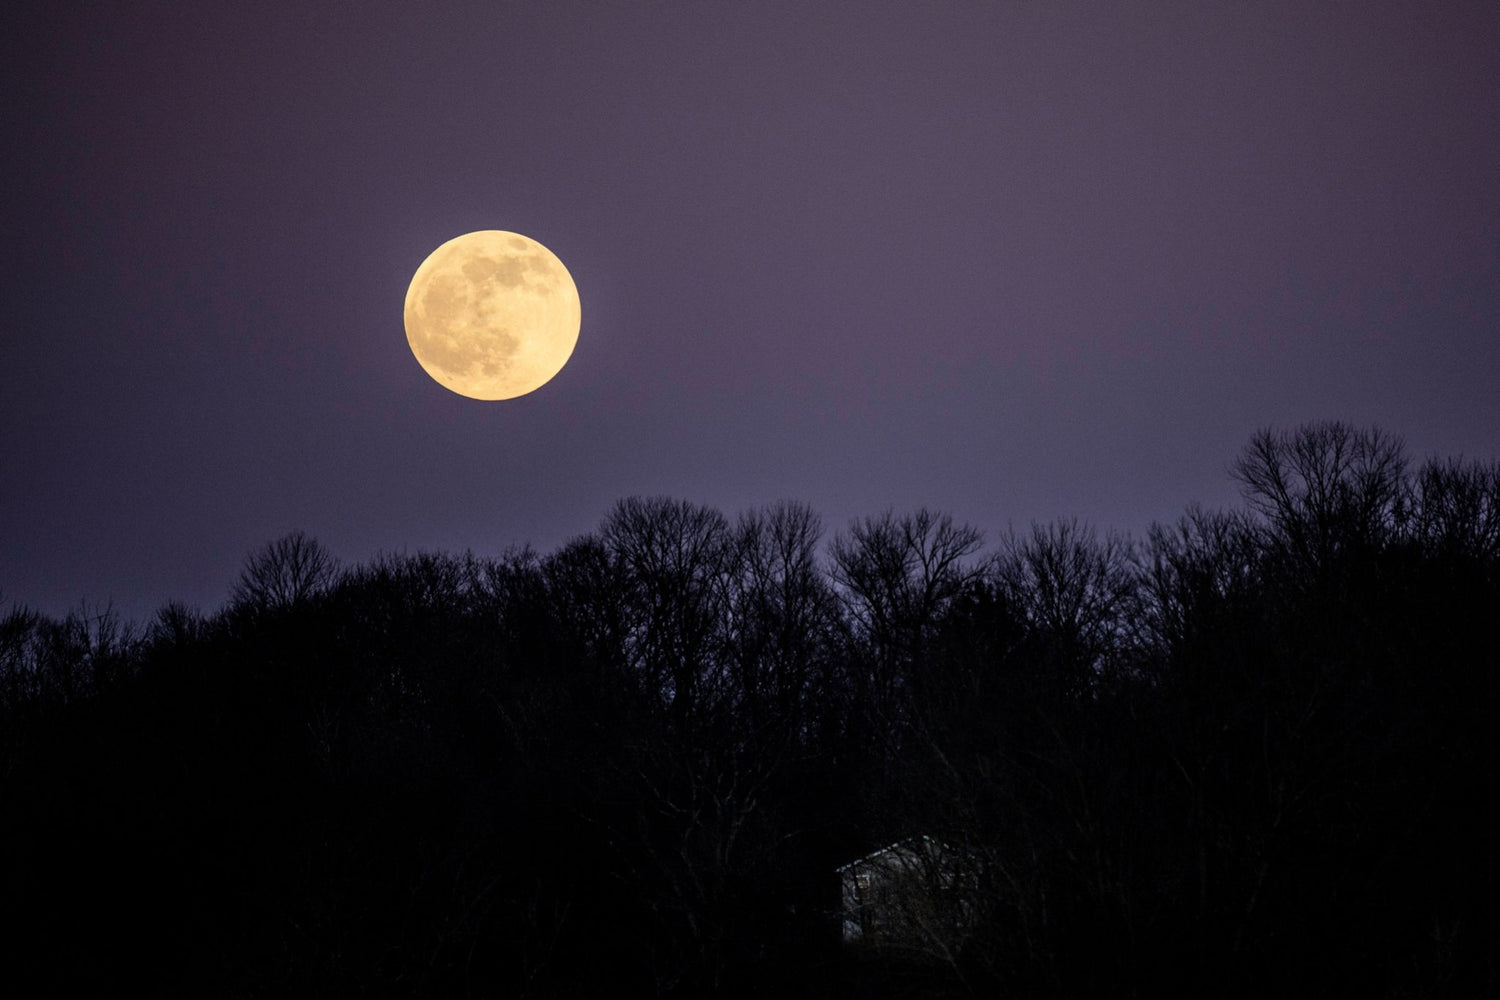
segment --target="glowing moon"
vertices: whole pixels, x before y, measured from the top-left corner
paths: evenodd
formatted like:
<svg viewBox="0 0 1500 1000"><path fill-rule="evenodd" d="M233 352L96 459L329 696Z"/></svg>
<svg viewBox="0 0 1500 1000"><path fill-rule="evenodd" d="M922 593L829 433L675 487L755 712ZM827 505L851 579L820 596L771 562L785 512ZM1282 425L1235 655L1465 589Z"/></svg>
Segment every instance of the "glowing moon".
<svg viewBox="0 0 1500 1000"><path fill-rule="evenodd" d="M418 362L433 379L452 391L475 399L492 400L513 398L534 391L554 377L569 360L577 341L582 314L576 286L561 261L541 243L516 233L488 229L456 237L435 249L416 270L405 297L404 320L408 343Z"/></svg>

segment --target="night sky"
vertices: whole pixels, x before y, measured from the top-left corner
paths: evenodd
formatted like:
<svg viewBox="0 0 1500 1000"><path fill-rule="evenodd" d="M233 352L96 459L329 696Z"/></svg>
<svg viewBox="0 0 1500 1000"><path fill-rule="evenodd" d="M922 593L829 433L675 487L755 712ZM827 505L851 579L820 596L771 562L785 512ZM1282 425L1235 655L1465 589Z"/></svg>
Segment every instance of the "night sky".
<svg viewBox="0 0 1500 1000"><path fill-rule="evenodd" d="M1402 434L1414 457L1500 458L1500 7L1494 1L1431 3L414 3L356 3L27 3L0 16L4 333L0 341L0 599L59 615L87 600L139 620L170 599L218 609L250 549L300 527L348 562L419 548L492 554L528 541L543 553L594 527L619 497L659 493L735 512L787 497L807 502L833 534L853 517L930 506L998 536L1063 515L1137 535L1187 507L1238 503L1227 468L1254 430L1333 417ZM407 349L401 302L415 267L445 239L476 229L510 229L542 241L568 265L583 299L582 333L569 366L535 394L496 404L461 398L429 379Z"/></svg>

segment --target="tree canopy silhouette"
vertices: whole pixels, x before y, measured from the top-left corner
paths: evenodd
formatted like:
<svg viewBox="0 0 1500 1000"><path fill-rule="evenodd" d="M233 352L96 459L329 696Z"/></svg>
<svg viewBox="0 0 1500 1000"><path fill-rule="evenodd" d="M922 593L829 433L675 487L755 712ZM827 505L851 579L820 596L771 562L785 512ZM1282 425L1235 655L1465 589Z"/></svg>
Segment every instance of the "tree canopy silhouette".
<svg viewBox="0 0 1500 1000"><path fill-rule="evenodd" d="M1136 541L1065 519L1010 535L987 553L979 530L927 509L857 519L827 540L812 509L787 501L737 515L666 497L622 498L592 531L551 552L387 554L343 569L314 538L297 531L251 552L224 608L206 613L170 604L140 629L87 606L57 620L12 603L0 615L0 876L11 977L42 992L142 990L236 994L794 996L1490 995L1500 987L1500 856L1476 808L1496 782L1500 663L1492 627L1500 596L1500 465L1438 460L1413 465L1397 437L1324 422L1254 435L1232 467L1246 506L1225 512L1194 508ZM943 920L843 945L837 869L890 844L942 844Z"/></svg>

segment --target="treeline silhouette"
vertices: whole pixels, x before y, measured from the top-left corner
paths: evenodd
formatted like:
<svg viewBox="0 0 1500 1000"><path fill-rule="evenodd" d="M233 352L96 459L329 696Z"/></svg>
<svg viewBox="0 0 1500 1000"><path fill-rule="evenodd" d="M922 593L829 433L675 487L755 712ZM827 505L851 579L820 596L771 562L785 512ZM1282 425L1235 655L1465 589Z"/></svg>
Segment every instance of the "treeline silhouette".
<svg viewBox="0 0 1500 1000"><path fill-rule="evenodd" d="M1257 996L1464 997L1497 994L1500 935L1495 799L1500 546L1500 466L1448 461L1410 463L1400 441L1379 431L1327 423L1256 434L1232 467L1246 507L1222 513L1196 509L1134 541L1064 520L1008 536L987 551L977 530L926 510L866 517L825 540L816 514L786 502L738 516L666 497L622 499L596 530L550 553L388 555L342 569L314 539L295 533L251 554L225 608L207 615L173 604L139 628L97 609L52 619L13 604L0 621L0 902L8 981L48 993L351 996ZM941 922L901 942L842 943L837 867L880 846L922 834L951 847L966 866L963 933Z"/></svg>

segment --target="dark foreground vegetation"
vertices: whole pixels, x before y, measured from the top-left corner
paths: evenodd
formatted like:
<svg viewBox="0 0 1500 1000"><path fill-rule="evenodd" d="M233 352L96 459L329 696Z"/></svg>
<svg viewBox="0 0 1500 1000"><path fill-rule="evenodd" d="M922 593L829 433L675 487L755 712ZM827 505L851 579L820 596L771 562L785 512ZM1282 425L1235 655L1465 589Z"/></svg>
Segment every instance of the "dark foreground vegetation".
<svg viewBox="0 0 1500 1000"><path fill-rule="evenodd" d="M54 621L13 605L0 619L0 898L6 981L56 993L251 996L1091 997L1244 996L1466 997L1497 994L1500 933L1494 801L1500 609L1500 468L1405 459L1400 443L1378 432L1326 424L1256 435L1234 466L1246 509L1188 514L1134 542L1061 521L984 547L978 532L926 511L866 518L823 542L814 512L789 503L727 519L717 511L667 498L622 500L595 531L548 555L399 555L339 570L313 539L293 534L252 555L227 607L209 616L173 605L139 628L87 611ZM933 923L898 942L841 943L837 867L881 845L928 834L962 858L963 921Z"/></svg>

